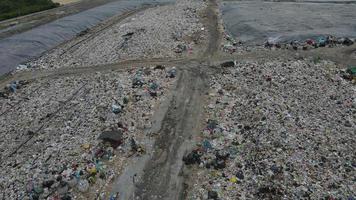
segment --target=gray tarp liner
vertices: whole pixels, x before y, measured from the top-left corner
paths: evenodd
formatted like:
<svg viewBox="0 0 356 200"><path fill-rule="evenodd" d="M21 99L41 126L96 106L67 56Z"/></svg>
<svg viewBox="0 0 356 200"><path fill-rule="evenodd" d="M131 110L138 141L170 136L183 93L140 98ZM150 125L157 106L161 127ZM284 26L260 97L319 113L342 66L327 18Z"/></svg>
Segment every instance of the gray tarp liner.
<svg viewBox="0 0 356 200"><path fill-rule="evenodd" d="M224 2L222 8L222 17L225 25L229 33L235 37L249 44L260 44L264 42L268 39L278 41L289 41L294 39L301 40L311 37L313 38L319 35L329 34L340 37L345 36L352 37L356 37L356 1L321 1L315 0L312 2L278 2L246 1Z"/></svg>
<svg viewBox="0 0 356 200"><path fill-rule="evenodd" d="M145 5L155 5L169 2L169 0L127 0L125 1L116 1L69 16L59 19L47 24L40 26L28 31L0 40L0 75L10 72L15 69L20 64L30 60L39 56L46 51L53 48L61 43L69 40L76 36L77 34L86 29L92 27L102 21L117 14L122 14L128 11L133 10Z"/></svg>

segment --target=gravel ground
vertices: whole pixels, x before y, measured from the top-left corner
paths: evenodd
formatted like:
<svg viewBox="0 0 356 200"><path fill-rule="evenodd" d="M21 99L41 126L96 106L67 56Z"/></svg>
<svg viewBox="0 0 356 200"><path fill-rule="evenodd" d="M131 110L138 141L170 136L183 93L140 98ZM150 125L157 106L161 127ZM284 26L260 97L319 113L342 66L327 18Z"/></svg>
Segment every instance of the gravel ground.
<svg viewBox="0 0 356 200"><path fill-rule="evenodd" d="M123 72L98 73L71 77L56 78L52 80L42 79L29 83L7 97L0 98L1 121L0 130L0 137L1 165L0 180L1 196L5 199L29 199L38 196L43 199L47 196L51 198L70 196L76 199L92 199L101 192L105 193L106 187L120 171L127 158L144 152L145 148L143 142L148 136L143 132L151 127L150 118L159 102L164 99L167 92L174 82L174 79L167 77L167 70L148 68L133 69ZM123 134L122 145L115 149L97 138L101 133L110 130L120 130ZM83 189L84 193L80 193L79 185L89 183L86 181L92 182L89 190ZM133 81L142 77L143 85L133 88ZM121 111L112 112L115 105L123 107ZM32 138L13 154L15 149L30 138ZM131 138L137 142L137 149L132 145ZM151 95L152 90L157 92L157 97Z"/></svg>
<svg viewBox="0 0 356 200"><path fill-rule="evenodd" d="M207 117L207 128L202 131L202 143L185 160L186 164L199 164L188 199L344 199L354 199L356 194L355 173L356 161L354 144L355 140L356 87L350 82L342 78L335 64L327 61L303 60L282 62L278 60L260 63L254 62L239 63L233 68L225 68L221 74L217 73L211 80L211 89L209 93L209 103L206 107Z"/></svg>
<svg viewBox="0 0 356 200"><path fill-rule="evenodd" d="M207 5L202 1L192 1L182 0L173 5L162 6L148 9L126 20L100 32L89 39L81 38L72 41L30 63L31 66L37 68L57 68L62 67L85 66L100 65L118 62L122 60L133 59L175 57L187 56L199 52L197 46L203 42L206 38L206 33L202 24L199 20L199 14Z"/></svg>

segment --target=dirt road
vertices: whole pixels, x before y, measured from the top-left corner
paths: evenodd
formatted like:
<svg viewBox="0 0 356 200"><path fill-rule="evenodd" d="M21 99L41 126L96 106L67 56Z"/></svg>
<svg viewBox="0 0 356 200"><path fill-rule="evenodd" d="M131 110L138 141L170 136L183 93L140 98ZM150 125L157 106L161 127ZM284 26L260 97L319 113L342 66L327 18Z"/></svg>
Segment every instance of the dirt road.
<svg viewBox="0 0 356 200"><path fill-rule="evenodd" d="M201 119L201 115L203 108L203 103L204 93L207 87L206 76L201 67L197 66L194 70L183 70L180 75L178 84L168 110L163 120L161 129L158 134L154 147L152 156L144 168L144 173L141 180L136 184L136 188L134 193L135 199L183 199L184 192L182 170L183 165L182 158L186 151L190 148L192 144L191 140L199 131L199 122Z"/></svg>

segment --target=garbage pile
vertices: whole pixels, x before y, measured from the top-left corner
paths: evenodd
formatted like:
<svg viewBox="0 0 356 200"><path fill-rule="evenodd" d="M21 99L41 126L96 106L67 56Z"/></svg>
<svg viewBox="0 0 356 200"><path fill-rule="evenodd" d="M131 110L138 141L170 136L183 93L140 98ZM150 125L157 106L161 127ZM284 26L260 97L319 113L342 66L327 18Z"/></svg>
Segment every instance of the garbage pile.
<svg viewBox="0 0 356 200"><path fill-rule="evenodd" d="M221 48L223 52L231 54L235 53L239 53L247 50L245 45L244 47L242 41L240 41L236 40L233 36L229 34L225 31L223 33L223 45L222 43Z"/></svg>
<svg viewBox="0 0 356 200"><path fill-rule="evenodd" d="M201 135L202 139L195 149L184 156L183 161L188 167L198 167L197 173L192 175L194 179L191 184L192 188L188 193L188 199L222 199L226 200L249 199L355 199L355 178L354 174L356 165L355 154L355 138L356 86L343 78L342 73L334 63L326 61L315 63L311 60L304 60L253 62L238 62L235 66L222 68L220 72L214 75L210 83L211 88L208 93L209 102L206 108L206 125Z"/></svg>
<svg viewBox="0 0 356 200"><path fill-rule="evenodd" d="M0 97L5 98L7 98L11 93L15 93L17 90L21 89L26 86L26 85L30 83L27 81L22 81L16 80L6 85L3 91L0 91Z"/></svg>
<svg viewBox="0 0 356 200"><path fill-rule="evenodd" d="M151 67L137 68L123 72L115 71L64 77L38 79L0 98L0 116L1 120L0 129L0 138L1 164L0 179L1 197L5 199L73 199L115 199L115 194L110 194L109 185L124 166L127 159L133 156L139 156L145 153L144 140L149 137L146 132L151 128L150 118L160 101L164 100L167 93L176 80L171 73L177 69L165 67L158 69Z"/></svg>
<svg viewBox="0 0 356 200"><path fill-rule="evenodd" d="M352 83L356 83L356 66L350 66L345 70L341 71L342 77L347 80L351 81Z"/></svg>
<svg viewBox="0 0 356 200"><path fill-rule="evenodd" d="M311 38L304 41L292 40L294 41L286 42L280 42L273 40L269 40L265 42L264 47L267 48L272 49L270 48L279 49L284 49L303 50L307 50L322 47L328 47L347 46L354 45L355 39L350 38L346 37L340 37L338 38L334 36L329 35L327 36L320 36L314 39Z"/></svg>
<svg viewBox="0 0 356 200"><path fill-rule="evenodd" d="M238 43L233 37L225 32L223 34L223 38L225 42L226 43L222 45L223 49L223 51L228 53L232 53L236 52L237 47Z"/></svg>
<svg viewBox="0 0 356 200"><path fill-rule="evenodd" d="M207 41L207 32L200 20L200 15L207 6L206 2L202 0L193 1L185 0L180 0L173 4L156 7L147 9L111 26L99 31L94 30L90 33L77 38L57 48L27 65L36 68L53 68L100 65L114 63L124 60L131 59L158 58L170 57L171 58L188 56L193 54L197 54L201 51L199 49L202 43Z"/></svg>

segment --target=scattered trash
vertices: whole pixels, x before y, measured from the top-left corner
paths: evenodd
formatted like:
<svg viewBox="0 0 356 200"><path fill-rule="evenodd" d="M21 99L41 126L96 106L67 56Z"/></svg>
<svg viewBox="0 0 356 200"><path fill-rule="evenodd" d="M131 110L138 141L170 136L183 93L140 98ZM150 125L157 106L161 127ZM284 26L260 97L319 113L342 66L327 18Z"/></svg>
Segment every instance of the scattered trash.
<svg viewBox="0 0 356 200"><path fill-rule="evenodd" d="M135 32L129 32L127 33L122 36L124 39L128 39L132 37L134 33Z"/></svg>
<svg viewBox="0 0 356 200"><path fill-rule="evenodd" d="M320 47L325 47L325 46L327 42L327 40L325 36L319 36L317 39L317 45Z"/></svg>
<svg viewBox="0 0 356 200"><path fill-rule="evenodd" d="M8 94L9 93L5 92L0 91L0 97L3 98L8 98Z"/></svg>
<svg viewBox="0 0 356 200"><path fill-rule="evenodd" d="M143 72L142 70L138 70L134 76L133 81L133 87L142 87L144 83L143 76Z"/></svg>
<svg viewBox="0 0 356 200"><path fill-rule="evenodd" d="M158 83L157 83L153 81L151 82L150 82L149 86L149 90L150 96L155 97L157 97L157 92L159 88L159 87Z"/></svg>
<svg viewBox="0 0 356 200"><path fill-rule="evenodd" d="M167 72L169 73L167 73L169 78L175 78L177 74L177 71L175 67L174 67Z"/></svg>
<svg viewBox="0 0 356 200"><path fill-rule="evenodd" d="M342 44L348 46L355 44L354 43L354 41L349 38L343 38L342 40Z"/></svg>
<svg viewBox="0 0 356 200"><path fill-rule="evenodd" d="M311 39L307 39L306 41L306 45L307 44L311 46L314 46L316 44L315 40Z"/></svg>
<svg viewBox="0 0 356 200"><path fill-rule="evenodd" d="M232 183L237 183L238 181L236 176L232 176L229 181Z"/></svg>
<svg viewBox="0 0 356 200"><path fill-rule="evenodd" d="M18 65L18 67L16 69L16 70L21 71L28 69L28 66L23 64L22 64Z"/></svg>
<svg viewBox="0 0 356 200"><path fill-rule="evenodd" d="M352 66L348 67L346 70L342 70L341 72L341 76L345 79L353 82L356 83L356 66Z"/></svg>
<svg viewBox="0 0 356 200"><path fill-rule="evenodd" d="M52 112L63 106L71 106L56 113L56 121L64 123L54 123L48 125L48 130L54 131L59 134L45 134L31 148L24 146L17 156L9 157L5 162L7 167L2 169L1 177L14 177L15 173L12 168L24 169L23 173L15 175L28 184L20 182L15 183L17 189L5 191L5 199L12 199L21 195L26 199L34 198L41 199L58 199L81 198L87 195L89 188L99 188L106 187L115 178L117 171L121 169L130 155L140 156L146 152L144 146L131 139L131 149L130 146L130 138L142 138L147 136L140 126L142 122L147 123L146 119L153 115L153 106L160 102L172 85L175 80L167 78L167 70L153 70L148 67L132 71L125 71L105 73L86 74L73 78L62 77L52 80L50 85L45 78L32 81L28 86L24 87L25 82L19 81L12 82L2 93L10 98L12 102L7 99L0 99L5 102L1 110L5 111L11 107L11 112L1 115L8 123L1 127L5 130L10 129L16 132L22 130L23 135L30 137L34 135L34 131L21 123L29 124L33 120L37 121L44 116L33 113L41 113L50 116ZM72 94L76 91L79 82L83 82L86 88L93 92L88 95L84 95L87 90L83 90L71 99ZM134 76L147 79L143 87L131 87ZM16 148L17 143L3 143L4 155L10 155L12 150ZM156 98L146 98L146 90L160 93ZM15 135L7 134L4 138L15 141ZM46 147L38 154L33 150ZM100 195L99 191L92 191L96 195ZM113 106L108 111L107 105ZM136 102L136 95L140 97ZM33 117L29 118L30 113Z"/></svg>
<svg viewBox="0 0 356 200"><path fill-rule="evenodd" d="M212 149L212 145L211 144L208 140L204 140L203 143L203 147L205 151Z"/></svg>
<svg viewBox="0 0 356 200"><path fill-rule="evenodd" d="M187 51L187 49L188 49L186 45L180 44L178 44L176 48L174 50L175 53L184 53L182 52Z"/></svg>
<svg viewBox="0 0 356 200"><path fill-rule="evenodd" d="M129 102L129 98L125 96L123 99L123 104L128 104Z"/></svg>
<svg viewBox="0 0 356 200"><path fill-rule="evenodd" d="M53 180L47 180L43 182L42 185L44 188L49 188L56 182Z"/></svg>
<svg viewBox="0 0 356 200"><path fill-rule="evenodd" d="M89 188L89 182L85 179L80 179L78 183L77 188L80 192L87 192Z"/></svg>
<svg viewBox="0 0 356 200"><path fill-rule="evenodd" d="M119 195L117 194L111 194L109 200L119 200L118 197L119 199Z"/></svg>
<svg viewBox="0 0 356 200"><path fill-rule="evenodd" d="M354 79L356 76L356 66L350 66L347 70L347 71Z"/></svg>
<svg viewBox="0 0 356 200"><path fill-rule="evenodd" d="M217 128L218 124L219 123L215 120L209 119L208 122L207 129L211 131L212 131Z"/></svg>
<svg viewBox="0 0 356 200"><path fill-rule="evenodd" d="M89 34L90 29L88 28L84 30L77 34L78 38L79 37L86 35L88 32Z"/></svg>
<svg viewBox="0 0 356 200"><path fill-rule="evenodd" d="M198 150L194 150L187 155L183 157L183 160L186 165L199 164L200 164L201 160L200 159L201 155L199 151Z"/></svg>
<svg viewBox="0 0 356 200"><path fill-rule="evenodd" d="M349 46L353 44L354 44L354 39L351 39L347 37L336 38L336 37L330 35L326 36L320 36L315 39L310 38L304 41L292 40L294 41L286 42L282 43L282 42L271 41L267 40L264 45L265 48L282 48L286 49L290 48L296 50L300 49L305 50L307 50L311 48L326 47L333 47L338 45L342 45Z"/></svg>
<svg viewBox="0 0 356 200"><path fill-rule="evenodd" d="M154 69L155 70L165 70L165 67L162 65L156 65Z"/></svg>
<svg viewBox="0 0 356 200"><path fill-rule="evenodd" d="M230 44L227 44L223 45L223 51L225 52L232 53L236 52L236 48L237 49L234 45Z"/></svg>
<svg viewBox="0 0 356 200"><path fill-rule="evenodd" d="M94 175L98 172L97 171L95 164L91 163L90 162L87 166L86 170L89 174L90 175Z"/></svg>
<svg viewBox="0 0 356 200"><path fill-rule="evenodd" d="M242 171L243 170L239 170L236 174L236 177L241 180L245 179L244 178L244 175Z"/></svg>
<svg viewBox="0 0 356 200"><path fill-rule="evenodd" d="M118 114L122 112L122 107L120 105L114 104L112 106L112 112L116 114Z"/></svg>
<svg viewBox="0 0 356 200"><path fill-rule="evenodd" d="M28 81L14 81L12 82L6 86L6 90L13 93L17 91L17 90L23 88L21 87L29 83Z"/></svg>
<svg viewBox="0 0 356 200"><path fill-rule="evenodd" d="M337 64L320 59L316 62L311 59L284 61L273 59L267 62L239 62L236 67L225 68L223 73L217 73L210 79L207 105L205 109L207 123L201 134L201 142L198 146L199 154L194 151L184 157L184 161L186 165L198 164L200 168L194 176L190 195L197 199L208 199L205 191L214 191L219 195L219 199L238 199L247 194L244 198L251 199L279 199L287 196L293 199L314 198L324 198L325 191L332 189L337 195L336 199L343 199L351 194L347 183L341 182L327 181L331 171L334 176L351 182L352 166L343 172L338 171L340 165L330 160L337 159L342 160L346 156L351 156L353 151L349 151L349 144L345 144L341 139L352 140L354 123L352 121L353 100L354 92L352 85L341 82L339 74L345 74L349 77L356 72L355 67L349 67L340 73ZM313 188L303 188L304 184L316 184ZM287 176L295 177L295 180L283 179ZM227 89L230 85L237 86L234 90ZM292 133L288 130L297 130L298 134ZM211 199L218 198L214 195L209 195ZM324 179L327 184L317 182ZM267 89L272 82L273 89ZM325 39L335 41L334 37ZM296 181L303 184L295 185ZM332 117L325 118L325 114ZM331 158L330 154L337 156ZM296 89L301 92L295 93ZM210 145L215 148L210 149Z"/></svg>
<svg viewBox="0 0 356 200"><path fill-rule="evenodd" d="M87 150L89 150L91 146L91 144L86 143L81 145L82 149Z"/></svg>
<svg viewBox="0 0 356 200"><path fill-rule="evenodd" d="M119 172L124 166L131 151L130 144L130 138L140 138L132 148L136 153L136 157L145 152L145 148L140 145L141 139L147 136L142 128L142 123L148 123L156 108L166 96L176 80L167 78L167 72L173 66L166 66L158 67L156 71L151 69L152 65L148 65L143 67L135 66L127 70L99 71L92 73L79 74L75 77L61 76L51 79L47 77L31 80L31 84L24 86L17 82L9 84L8 91L1 91L0 96L9 96L9 99L0 98L2 105L1 109L5 114L1 116L6 123L2 124L1 135L5 141L19 141L15 143L2 142L0 146L6 159L2 159L3 166L0 176L4 186L10 186L0 196L6 199L67 199L71 198L80 199L88 198L88 194L82 194L78 191L85 193L90 192L90 197L96 197ZM171 40L170 33L179 32L186 37L190 37L201 28L198 13L203 9L200 2L184 2L174 6L167 6L163 9L157 7L136 16L136 20L118 24L104 29L103 35L110 33L112 40L102 40L94 34L92 38L75 46L81 49L86 49L91 41L97 40L96 48L88 49L94 53L80 55L75 52L67 53L66 44L46 54L27 65L29 70L42 69L58 69L62 67L76 68L78 66L88 66L106 64L124 59L134 59L149 58L153 54L166 57L176 56L173 50L178 44L182 44L179 48L188 50L188 42L182 40L172 43L165 40ZM22 136L31 137L27 130L41 128L41 134L37 137L37 130L35 139L31 145L23 145L15 156L9 156L13 150L18 148ZM170 30L159 30L162 24L155 15L163 11L168 18L174 19ZM122 130L122 140L105 135L104 130L117 130ZM148 88L159 93L156 98L148 98L147 92ZM33 189L25 193L25 186L28 180L33 181ZM130 38L126 49L119 48L124 37ZM139 30L146 21L153 22L154 27L145 28L143 31ZM38 119L48 116L55 116L51 118L51 123ZM172 79L178 75L175 69L168 73ZM194 11L184 10L192 4L196 5ZM187 20L193 22L188 25L173 22L187 22ZM60 55L64 57L53 59L52 55ZM149 84L148 80L154 80L154 84ZM4 134L10 131L17 134ZM118 84L122 89L118 93ZM42 185L43 191L36 185ZM207 33L200 33L203 38ZM85 35L85 31L77 35ZM113 50L120 54L112 54ZM119 129L119 121L123 125ZM24 65L19 68L25 69Z"/></svg>

